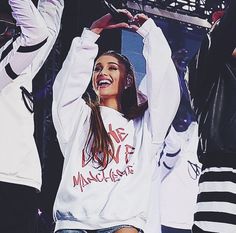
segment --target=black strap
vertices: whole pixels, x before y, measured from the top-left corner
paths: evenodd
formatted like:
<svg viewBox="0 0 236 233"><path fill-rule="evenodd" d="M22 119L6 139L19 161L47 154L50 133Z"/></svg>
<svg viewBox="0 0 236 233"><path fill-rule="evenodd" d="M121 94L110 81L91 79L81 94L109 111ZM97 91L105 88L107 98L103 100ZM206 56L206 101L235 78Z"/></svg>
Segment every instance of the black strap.
<svg viewBox="0 0 236 233"><path fill-rule="evenodd" d="M22 98L24 103L26 107L29 111L31 113L33 113L34 112L33 107L33 97L32 93L28 92L28 91L25 87L21 86L20 88L22 91Z"/></svg>
<svg viewBox="0 0 236 233"><path fill-rule="evenodd" d="M45 39L45 40L35 45L29 46L20 46L17 51L17 52L26 53L35 51L42 47L47 41L47 39Z"/></svg>
<svg viewBox="0 0 236 233"><path fill-rule="evenodd" d="M19 76L12 70L10 63L8 63L5 68L5 70L7 74L10 78L14 80L15 79Z"/></svg>

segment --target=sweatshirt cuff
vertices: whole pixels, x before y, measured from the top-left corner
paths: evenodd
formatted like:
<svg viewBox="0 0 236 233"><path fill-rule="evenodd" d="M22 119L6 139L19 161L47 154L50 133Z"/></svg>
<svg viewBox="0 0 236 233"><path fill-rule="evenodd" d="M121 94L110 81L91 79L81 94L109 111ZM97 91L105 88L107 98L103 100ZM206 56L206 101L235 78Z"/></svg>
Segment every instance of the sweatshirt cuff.
<svg viewBox="0 0 236 233"><path fill-rule="evenodd" d="M149 18L137 31L137 33L141 35L143 37L144 37L151 31L153 27L157 27L154 21L152 20L154 19Z"/></svg>
<svg viewBox="0 0 236 233"><path fill-rule="evenodd" d="M82 38L87 41L94 43L97 41L100 36L100 35L97 34L93 32L87 28L84 28L83 33L82 31L81 38Z"/></svg>

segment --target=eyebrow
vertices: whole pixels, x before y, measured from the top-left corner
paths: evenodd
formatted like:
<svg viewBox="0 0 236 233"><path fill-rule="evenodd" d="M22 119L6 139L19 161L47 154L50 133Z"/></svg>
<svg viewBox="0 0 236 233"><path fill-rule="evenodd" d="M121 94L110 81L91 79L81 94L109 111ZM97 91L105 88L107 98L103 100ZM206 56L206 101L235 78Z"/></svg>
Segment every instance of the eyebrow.
<svg viewBox="0 0 236 233"><path fill-rule="evenodd" d="M119 66L121 65L115 62L108 62L108 64L114 64L118 66ZM100 62L95 65L98 66L96 65L101 65L101 64Z"/></svg>

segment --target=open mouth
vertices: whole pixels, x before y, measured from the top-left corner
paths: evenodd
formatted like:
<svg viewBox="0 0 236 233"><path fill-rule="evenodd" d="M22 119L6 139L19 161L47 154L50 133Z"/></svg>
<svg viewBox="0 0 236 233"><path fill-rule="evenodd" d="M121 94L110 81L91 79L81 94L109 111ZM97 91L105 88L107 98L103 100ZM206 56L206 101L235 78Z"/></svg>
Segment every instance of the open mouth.
<svg viewBox="0 0 236 233"><path fill-rule="evenodd" d="M112 83L112 79L102 78L100 79L98 79L97 82L97 87L100 88L105 88L111 85Z"/></svg>

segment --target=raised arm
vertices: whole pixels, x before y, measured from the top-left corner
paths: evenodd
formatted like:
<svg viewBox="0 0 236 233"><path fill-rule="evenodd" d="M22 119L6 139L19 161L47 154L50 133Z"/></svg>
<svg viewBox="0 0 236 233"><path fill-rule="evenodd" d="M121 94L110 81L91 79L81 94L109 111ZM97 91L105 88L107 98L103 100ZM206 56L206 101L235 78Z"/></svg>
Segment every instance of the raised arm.
<svg viewBox="0 0 236 233"><path fill-rule="evenodd" d="M64 142L68 141L74 126L75 122L79 115L85 105L84 101L82 100L82 96L86 89L91 79L92 75L94 60L96 56L98 51L98 47L95 43L99 36L94 32L85 28L81 36L74 39L71 46L70 50L63 64L62 68L58 74L55 80L53 87L53 98L52 111L53 121L57 132L57 136L60 141Z"/></svg>
<svg viewBox="0 0 236 233"><path fill-rule="evenodd" d="M61 24L61 19L64 7L64 0L39 0L38 5L38 10L39 12L42 16L47 26L49 33L49 38L50 40L50 36L54 41L57 36L60 30Z"/></svg>
<svg viewBox="0 0 236 233"><path fill-rule="evenodd" d="M16 21L16 25L21 28L21 33L19 37L13 42L13 40L8 43L3 47L1 48L0 67L0 90L17 77L31 63L33 59L37 54L39 50L45 43L48 36L48 31L45 23L41 16L31 1L32 0L8 0L13 12L12 14Z"/></svg>
<svg viewBox="0 0 236 233"><path fill-rule="evenodd" d="M64 7L64 0L39 0L38 5L38 10L46 25L47 25L47 29L49 33L47 40L47 41L40 50L36 57L33 61L31 65L25 70L23 74L27 74L28 77L32 80L38 72L43 65L48 56L52 49L58 36L61 26L61 19Z"/></svg>
<svg viewBox="0 0 236 233"><path fill-rule="evenodd" d="M30 8L32 12L31 18L37 15L37 19L40 20L40 25L46 25L47 35L47 41L45 40L46 43L42 43L32 49L28 50L24 53L21 53L21 61L26 60L29 56L29 63L23 67L27 69L21 69L21 78L28 79L26 80L31 81L43 65L51 50L55 42L57 37L60 30L60 25L62 14L64 7L64 0L39 0L38 9L33 6L30 0L21 0L23 1L14 0L14 2L26 2L30 3ZM13 56L14 58L19 46L20 40L18 37L17 40L13 42L8 43L3 52L4 56L1 63L1 67L6 65ZM8 78L8 82L2 85L2 89L8 83L13 80ZM18 62L14 62L14 64L18 64ZM1 78L0 81L1 84Z"/></svg>
<svg viewBox="0 0 236 233"><path fill-rule="evenodd" d="M69 52L61 70L57 76L53 88L53 100L52 111L54 124L57 131L58 139L66 143L69 139L73 130L74 126L78 119L82 122L82 112L85 107L88 111L88 107L82 99L82 96L86 89L91 79L93 70L94 60L97 56L98 48L96 41L99 37L101 32L105 29L123 27L128 27L126 23L113 24L111 15L108 14L93 22L90 29L85 29L80 37L75 38L73 41Z"/></svg>
<svg viewBox="0 0 236 233"><path fill-rule="evenodd" d="M156 26L154 22L151 18L147 19L142 14L139 16L142 20L138 20L142 25L137 31L143 38L144 45L143 52L146 62L146 74L142 82L146 82L146 94L148 98L148 103L149 121L152 134L152 139L154 143L162 144L164 140L168 130L173 120L180 102L180 89L179 85L177 72L171 58L171 51L167 41L162 32L161 29Z"/></svg>

